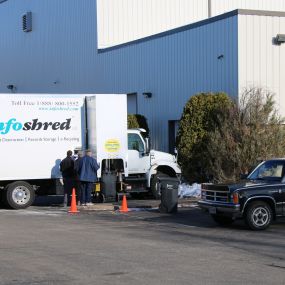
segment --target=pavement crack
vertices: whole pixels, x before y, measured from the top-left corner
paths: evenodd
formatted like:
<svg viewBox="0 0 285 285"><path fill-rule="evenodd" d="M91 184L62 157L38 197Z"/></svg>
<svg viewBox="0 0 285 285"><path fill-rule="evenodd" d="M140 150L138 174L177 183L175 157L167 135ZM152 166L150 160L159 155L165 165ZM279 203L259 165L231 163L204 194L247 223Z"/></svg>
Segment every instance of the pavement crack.
<svg viewBox="0 0 285 285"><path fill-rule="evenodd" d="M274 264L266 264L267 266L276 268L285 269L285 266Z"/></svg>
<svg viewBox="0 0 285 285"><path fill-rule="evenodd" d="M127 272L114 272L110 273L104 274L104 276L116 276L125 275L129 273Z"/></svg>

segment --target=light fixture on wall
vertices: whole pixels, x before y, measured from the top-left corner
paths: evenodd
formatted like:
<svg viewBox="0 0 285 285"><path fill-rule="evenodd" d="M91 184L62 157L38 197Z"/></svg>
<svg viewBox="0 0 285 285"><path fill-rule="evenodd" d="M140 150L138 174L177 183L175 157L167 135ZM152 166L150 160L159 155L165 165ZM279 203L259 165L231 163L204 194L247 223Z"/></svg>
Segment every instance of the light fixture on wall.
<svg viewBox="0 0 285 285"><path fill-rule="evenodd" d="M152 97L152 93L150 92L144 92L142 93L145 98L151 98Z"/></svg>
<svg viewBox="0 0 285 285"><path fill-rule="evenodd" d="M12 92L16 91L16 86L12 84L10 84L6 86L7 88L8 89Z"/></svg>
<svg viewBox="0 0 285 285"><path fill-rule="evenodd" d="M277 34L276 38L275 39L276 43L280 45L280 44L285 43L285 34Z"/></svg>

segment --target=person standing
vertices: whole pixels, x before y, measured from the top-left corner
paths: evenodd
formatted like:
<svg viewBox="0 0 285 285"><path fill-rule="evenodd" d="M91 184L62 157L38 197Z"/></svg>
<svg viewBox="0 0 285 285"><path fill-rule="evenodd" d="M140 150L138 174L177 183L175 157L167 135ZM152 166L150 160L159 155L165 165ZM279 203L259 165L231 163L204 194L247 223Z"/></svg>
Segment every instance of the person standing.
<svg viewBox="0 0 285 285"><path fill-rule="evenodd" d="M80 206L81 204L81 197L82 189L81 191L82 186L80 180L79 173L79 169L81 161L83 158L83 152L80 150L78 150L77 153L77 157L74 162L74 166L76 175L75 182L76 193L77 201L77 205Z"/></svg>
<svg viewBox="0 0 285 285"><path fill-rule="evenodd" d="M75 176L74 161L72 157L72 151L68 149L66 158L63 159L60 163L60 170L62 174L64 187L64 202L63 200L64 207L67 207L69 204L70 206L72 188L75 186Z"/></svg>
<svg viewBox="0 0 285 285"><path fill-rule="evenodd" d="M93 188L94 182L98 181L97 180L97 171L99 168L99 166L96 160L92 156L92 154L91 150L86 150L85 155L79 163L78 171L79 175L79 178L81 186L81 205L92 205L91 200L91 193Z"/></svg>

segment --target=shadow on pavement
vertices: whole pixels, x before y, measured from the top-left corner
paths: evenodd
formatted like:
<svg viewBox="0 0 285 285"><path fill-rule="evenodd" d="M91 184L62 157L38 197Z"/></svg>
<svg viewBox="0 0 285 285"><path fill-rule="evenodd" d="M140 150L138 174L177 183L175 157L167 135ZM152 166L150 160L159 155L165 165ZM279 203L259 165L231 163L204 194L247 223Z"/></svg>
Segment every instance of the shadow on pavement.
<svg viewBox="0 0 285 285"><path fill-rule="evenodd" d="M57 207L62 206L63 202L63 195L51 195L47 196L36 196L35 200L33 204L33 206L52 207Z"/></svg>
<svg viewBox="0 0 285 285"><path fill-rule="evenodd" d="M164 214L159 212L159 210L152 210L153 214L152 216L146 215L144 218L142 213L142 220L146 222L162 224L167 224L171 226L179 225L191 227L221 229L237 232L241 231L251 233L254 235L256 234L265 233L265 234L274 232L276 230L285 230L285 218L280 218L276 221L273 222L271 226L267 230L263 231L253 231L248 228L242 219L239 219L233 222L233 224L226 226L222 226L215 223L212 219L209 214L200 209L196 207L191 208L180 208L177 213L173 214Z"/></svg>

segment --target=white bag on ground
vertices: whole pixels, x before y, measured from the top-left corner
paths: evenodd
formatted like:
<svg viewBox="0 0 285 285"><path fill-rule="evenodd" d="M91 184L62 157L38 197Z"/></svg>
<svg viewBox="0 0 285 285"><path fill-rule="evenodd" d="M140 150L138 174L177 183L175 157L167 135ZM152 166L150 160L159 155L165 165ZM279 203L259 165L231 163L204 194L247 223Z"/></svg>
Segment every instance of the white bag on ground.
<svg viewBox="0 0 285 285"><path fill-rule="evenodd" d="M200 197L201 195L201 184L199 184L195 183L191 185L183 183L179 185L178 190L178 194L179 198L194 197Z"/></svg>

